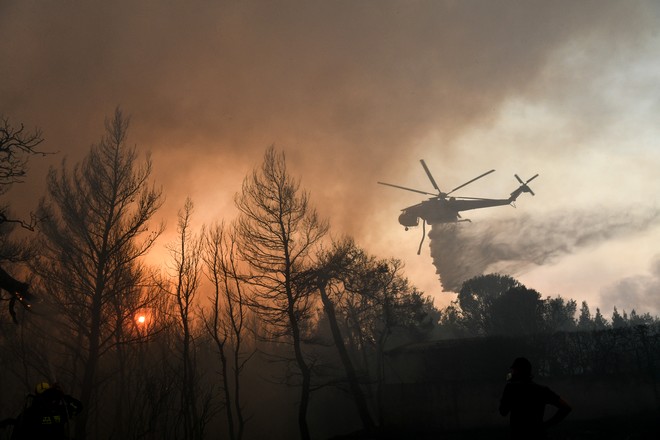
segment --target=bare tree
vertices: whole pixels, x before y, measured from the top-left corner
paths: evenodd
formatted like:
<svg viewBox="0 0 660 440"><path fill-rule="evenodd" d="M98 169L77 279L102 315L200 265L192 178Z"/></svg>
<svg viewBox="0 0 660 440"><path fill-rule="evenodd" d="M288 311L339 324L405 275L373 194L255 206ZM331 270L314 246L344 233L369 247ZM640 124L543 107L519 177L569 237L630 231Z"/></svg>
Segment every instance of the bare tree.
<svg viewBox="0 0 660 440"><path fill-rule="evenodd" d="M177 322L180 332L182 372L181 383L181 410L183 418L183 438L187 440L200 439L204 438L204 430L208 415L209 393L200 397L199 382L199 376L196 363L195 336L194 331L194 312L201 279L201 265L202 239L191 231L191 221L193 210L193 204L190 198L187 198L183 208L178 212L178 243L169 247L173 263L174 278L172 292L176 305Z"/></svg>
<svg viewBox="0 0 660 440"><path fill-rule="evenodd" d="M204 258L207 270L207 274L213 285L213 292L210 315L204 318L206 328L217 346L221 362L224 400L229 436L231 440L242 440L246 422L241 401L241 373L252 355L243 352L247 315L246 284L239 274L235 236L226 231L224 224L216 224L208 232L205 239ZM230 377L233 383L231 388Z"/></svg>
<svg viewBox="0 0 660 440"><path fill-rule="evenodd" d="M23 124L17 127L13 126L7 117L0 117L0 194L6 193L14 183L18 183L22 182L27 171L27 165L29 157L33 155L45 155L46 153L38 151L37 147L43 142L42 134L40 130L26 131Z"/></svg>
<svg viewBox="0 0 660 440"><path fill-rule="evenodd" d="M47 154L38 150L38 146L43 142L41 130L27 131L23 124L16 126L12 125L8 117L0 116L0 195L4 194L16 183L22 183L27 172L28 161L31 156ZM20 262L24 262L28 259L30 246L24 241L18 241L11 236L16 224L33 232L36 221L33 214L30 223L12 216L8 205L4 204L0 207L0 262ZM20 281L5 271L5 267L0 267L0 289L9 293L9 311L14 322L18 323L16 312L14 307L17 301L29 309L29 301L28 284ZM3 301L5 296L0 296Z"/></svg>
<svg viewBox="0 0 660 440"><path fill-rule="evenodd" d="M171 385L171 376L167 370L173 363L170 356L155 357L152 351L163 343L163 333L173 334L171 318L172 300L165 295L160 294L157 284L154 280L155 273L140 266L127 274L124 291L124 295L112 298L108 303L114 312L108 317L114 320L114 345L103 358L103 374L106 380L102 380L98 393L104 397L102 405L104 416L101 420L106 422L102 430L108 438L144 438L147 432L154 430L150 425L151 411L158 411L151 399L155 396L161 400L173 398L164 396L165 392L159 385L165 382ZM178 402L169 402L175 407Z"/></svg>
<svg viewBox="0 0 660 440"><path fill-rule="evenodd" d="M271 146L265 153L263 164L244 180L241 193L236 196L235 201L240 213L237 223L237 236L239 240L239 252L250 268L249 282L255 288L255 300L252 305L266 323L270 336L274 339L286 337L291 343L296 366L300 376L300 399L298 411L298 422L301 439L306 440L310 438L307 420L311 380L311 370L303 352L303 340L306 322L309 318L312 292L299 286L296 281L309 265L314 248L326 234L328 229L327 222L319 219L315 210L310 207L308 193L301 191L299 181L291 177L287 170L284 153L278 153Z"/></svg>
<svg viewBox="0 0 660 440"><path fill-rule="evenodd" d="M5 194L14 184L23 182L28 168L28 161L31 156L38 155L45 156L47 153L38 150L38 146L44 141L40 130L27 131L22 123L20 126L13 126L7 117L0 117L0 195ZM0 223L10 222L19 224L26 229L33 230L34 226L34 219L29 223L13 218L8 212L8 206L0 206Z"/></svg>
<svg viewBox="0 0 660 440"><path fill-rule="evenodd" d="M139 258L147 253L162 230L162 226L148 230L149 220L161 205L161 192L149 185L152 164L149 159L139 166L135 147L127 147L126 142L129 121L118 107L112 117L105 121L105 134L98 144L94 145L85 159L70 172L64 162L60 171L51 169L48 175L48 192L39 209L45 221L39 226L43 239L38 269L45 290L63 316L63 341L82 363L82 373L80 398L86 406L77 425L77 439L86 438L89 409L94 407L91 401L97 387L97 374L101 357L116 344L117 313L129 317L136 302L131 297L136 292L129 287L139 275L136 271Z"/></svg>

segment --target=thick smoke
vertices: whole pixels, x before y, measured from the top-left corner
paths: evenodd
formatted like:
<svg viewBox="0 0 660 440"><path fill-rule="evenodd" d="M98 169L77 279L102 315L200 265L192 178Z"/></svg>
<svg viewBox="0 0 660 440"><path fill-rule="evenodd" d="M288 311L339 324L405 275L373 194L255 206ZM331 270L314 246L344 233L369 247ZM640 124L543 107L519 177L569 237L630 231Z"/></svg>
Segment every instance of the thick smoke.
<svg viewBox="0 0 660 440"><path fill-rule="evenodd" d="M660 255L657 255L652 262L649 274L626 277L615 284L603 290L600 299L600 303L604 312L611 312L615 306L618 308L619 312L635 310L639 313L644 313L648 312L657 316L660 312Z"/></svg>
<svg viewBox="0 0 660 440"><path fill-rule="evenodd" d="M449 143L467 129L496 117L499 107L510 98L528 94L544 94L545 80L538 83L557 50L574 41L609 36L623 47L636 36L646 8L621 6L616 2L513 2L507 6L501 2L299 1L268 2L250 1L179 2L139 1L42 2L25 0L0 3L0 58L8 61L0 70L0 112L44 129L47 147L78 159L99 136L103 119L119 104L133 117L131 142L153 151L156 179L166 182L170 212L175 212L188 194L217 204L219 196L230 201L244 174L258 162L265 148L272 144L286 149L290 160L306 177L304 182L321 206L332 206L333 224L353 234L370 229L362 214L376 211L379 200L371 191L358 191L382 177L407 170L416 157L415 145L430 133L439 133L444 140L442 156L451 156Z"/></svg>
<svg viewBox="0 0 660 440"><path fill-rule="evenodd" d="M643 210L632 208L614 211L606 209L588 211L577 211L570 214L559 212L547 214L543 218L526 215L515 217L491 220L486 219L473 223L444 224L434 225L429 233L431 255L444 290L457 292L465 280L485 273L496 272L514 276L519 275L531 265L542 265L555 262L562 257L576 252L580 249L598 244L612 239L621 238L645 231L660 222L660 211L656 209Z"/></svg>

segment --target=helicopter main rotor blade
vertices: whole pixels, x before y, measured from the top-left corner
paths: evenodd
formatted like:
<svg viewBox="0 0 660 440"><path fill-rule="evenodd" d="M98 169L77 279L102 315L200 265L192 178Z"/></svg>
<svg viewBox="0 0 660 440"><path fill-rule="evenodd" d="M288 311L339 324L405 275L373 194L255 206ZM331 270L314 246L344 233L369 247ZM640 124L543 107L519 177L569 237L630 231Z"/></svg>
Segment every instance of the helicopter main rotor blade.
<svg viewBox="0 0 660 440"><path fill-rule="evenodd" d="M475 181L485 176L494 172L495 170L493 169L489 171L488 171L477 177L453 189L446 194L447 195L451 194L457 190L462 188Z"/></svg>
<svg viewBox="0 0 660 440"><path fill-rule="evenodd" d="M382 182L376 182L379 184L396 188L414 192L426 195L435 196L437 196L437 194L427 192L401 186Z"/></svg>
<svg viewBox="0 0 660 440"><path fill-rule="evenodd" d="M435 181L430 171L425 163L423 159L419 161L422 165L425 171L433 186L438 192L438 193L442 193L442 192Z"/></svg>

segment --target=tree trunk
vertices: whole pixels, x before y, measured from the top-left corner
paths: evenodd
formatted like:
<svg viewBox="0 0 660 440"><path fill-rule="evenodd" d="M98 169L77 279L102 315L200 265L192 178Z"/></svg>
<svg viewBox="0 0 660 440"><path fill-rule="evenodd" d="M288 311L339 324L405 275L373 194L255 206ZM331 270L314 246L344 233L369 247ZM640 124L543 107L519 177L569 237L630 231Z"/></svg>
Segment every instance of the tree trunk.
<svg viewBox="0 0 660 440"><path fill-rule="evenodd" d="M328 319L333 339L346 373L350 389L361 420L364 427L367 431L373 430L375 426L367 405L365 398L356 373L342 337L337 321L334 305L327 294L326 287L323 283L319 283L319 290L326 315Z"/></svg>
<svg viewBox="0 0 660 440"><path fill-rule="evenodd" d="M298 416L298 422L301 438L303 440L310 440L309 429L306 416L309 403L309 397L311 385L311 372L304 359L302 351L299 325L293 309L293 299L291 293L287 294L290 298L288 310L293 340L295 359L301 374L302 378L300 400Z"/></svg>

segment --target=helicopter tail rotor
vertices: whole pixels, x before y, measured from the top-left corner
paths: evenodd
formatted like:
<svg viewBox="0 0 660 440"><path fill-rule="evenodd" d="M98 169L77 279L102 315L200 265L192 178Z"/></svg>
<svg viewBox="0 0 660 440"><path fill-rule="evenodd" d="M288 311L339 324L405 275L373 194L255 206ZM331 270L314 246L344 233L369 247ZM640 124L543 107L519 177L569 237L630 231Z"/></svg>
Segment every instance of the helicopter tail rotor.
<svg viewBox="0 0 660 440"><path fill-rule="evenodd" d="M524 192L529 193L534 197L535 194L528 185L529 181L530 182L539 176L539 174L535 175L526 181L524 181L516 174L514 174L515 178L517 179L520 184L519 188L512 192L510 199L511 201L515 201L520 194Z"/></svg>

